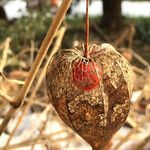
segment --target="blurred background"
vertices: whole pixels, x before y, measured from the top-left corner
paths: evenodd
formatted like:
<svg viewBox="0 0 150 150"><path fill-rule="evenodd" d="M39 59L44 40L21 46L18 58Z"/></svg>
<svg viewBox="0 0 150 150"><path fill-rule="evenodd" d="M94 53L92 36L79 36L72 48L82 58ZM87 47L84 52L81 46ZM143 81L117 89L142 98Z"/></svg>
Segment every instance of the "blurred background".
<svg viewBox="0 0 150 150"><path fill-rule="evenodd" d="M150 64L150 1L138 0L91 0L89 5L90 17L90 43L100 44L106 42L112 44L132 65L134 72L134 91L131 100L131 107L129 115L125 124L113 137L107 148L109 150L150 150ZM15 113L5 131L0 138L0 150L31 150L76 150L91 150L91 147L63 123L55 111L49 103L45 86L45 73L50 52L54 49L72 48L85 40L85 0L74 0L63 23L60 28L48 53L25 100L25 104ZM0 0L0 123L3 119L10 106L4 99L14 98L17 95L27 76L30 68L51 23L54 16L61 4L61 0Z"/></svg>

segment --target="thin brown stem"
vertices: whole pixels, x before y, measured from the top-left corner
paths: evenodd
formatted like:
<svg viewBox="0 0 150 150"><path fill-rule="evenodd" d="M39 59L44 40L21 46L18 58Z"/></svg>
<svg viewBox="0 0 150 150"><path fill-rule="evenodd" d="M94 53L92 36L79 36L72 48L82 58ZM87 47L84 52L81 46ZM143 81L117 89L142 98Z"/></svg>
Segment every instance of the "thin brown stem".
<svg viewBox="0 0 150 150"><path fill-rule="evenodd" d="M13 99L7 95L1 90L0 91L0 96L4 101L9 102L9 103L13 101Z"/></svg>
<svg viewBox="0 0 150 150"><path fill-rule="evenodd" d="M34 150L34 148L36 144L40 138L42 136L45 129L46 125L48 121L49 115L51 111L50 110L51 106L50 108L49 105L45 108L46 112L46 118L43 122L41 128L39 132L39 134L37 138L37 140L35 140L31 147L31 150ZM47 107L48 107L48 108L47 109ZM45 115L45 114L44 113L44 115Z"/></svg>
<svg viewBox="0 0 150 150"><path fill-rule="evenodd" d="M5 41L4 46L4 48L2 60L0 66L0 72L3 72L3 69L6 64L8 52L11 40L12 39L8 37Z"/></svg>
<svg viewBox="0 0 150 150"><path fill-rule="evenodd" d="M85 51L84 55L87 59L89 54L88 53L89 37L89 0L86 0L86 32L85 45Z"/></svg>
<svg viewBox="0 0 150 150"><path fill-rule="evenodd" d="M34 139L25 140L27 141L20 142L16 144L11 144L13 145L8 146L7 150L12 149L17 149L17 148L29 146L33 144L37 139L38 138L32 138ZM69 133L68 132L67 130L62 130L64 131L59 131L55 133L53 133L46 135L42 135L38 141L38 143L44 143L42 142L46 140L44 139L48 139L52 142L59 142L57 140L53 141L55 140L52 140L53 136L65 133ZM61 139L62 138L57 139L60 141L61 140L67 140L65 138ZM0 147L0 150L4 150L4 147ZM67 136L66 137L66 138L71 136L69 135Z"/></svg>
<svg viewBox="0 0 150 150"><path fill-rule="evenodd" d="M3 73L4 72L0 72L0 74L4 80L10 83L14 84L23 85L24 83L24 81L11 79L7 78ZM12 103L14 102L13 100Z"/></svg>
<svg viewBox="0 0 150 150"><path fill-rule="evenodd" d="M35 45L34 41L31 41L30 56L30 65L32 65L34 58Z"/></svg>
<svg viewBox="0 0 150 150"><path fill-rule="evenodd" d="M0 126L0 136L2 134L10 120L12 116L12 113L13 115L16 111L17 110L13 107L11 107L5 116L5 117L2 122Z"/></svg>
<svg viewBox="0 0 150 150"><path fill-rule="evenodd" d="M150 66L149 62L146 61L146 60L133 50L131 48L131 51L134 57L140 62L144 65L149 68Z"/></svg>
<svg viewBox="0 0 150 150"><path fill-rule="evenodd" d="M144 150L144 148L150 141L150 135L148 136L139 144L133 149L135 150Z"/></svg>

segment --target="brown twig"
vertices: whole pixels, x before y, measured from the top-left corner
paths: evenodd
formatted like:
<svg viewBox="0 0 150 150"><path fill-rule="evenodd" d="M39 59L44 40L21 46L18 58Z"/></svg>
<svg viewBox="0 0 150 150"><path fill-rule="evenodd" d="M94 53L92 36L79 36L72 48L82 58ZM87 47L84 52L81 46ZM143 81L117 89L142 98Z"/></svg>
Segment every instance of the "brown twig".
<svg viewBox="0 0 150 150"><path fill-rule="evenodd" d="M42 142L46 140L44 139L48 139L51 140L51 142L58 142L59 139L59 142L61 140L67 140L64 138L60 139L60 137L57 141L56 139L55 141L52 140L53 136L65 133L65 132L68 133L68 131L66 130L62 130L64 131L58 131L58 132L46 135L42 135L38 141L38 143L44 143ZM32 138L34 139L30 139L19 143L8 146L7 150L12 149L16 149L20 147L24 147L32 145L37 139L38 138ZM4 150L4 147L0 147L0 150ZM67 136L66 138L70 137L71 136Z"/></svg>
<svg viewBox="0 0 150 150"><path fill-rule="evenodd" d="M5 117L2 122L0 126L0 136L2 134L10 120L12 116L12 113L13 115L16 111L17 110L13 107L11 107L5 116Z"/></svg>
<svg viewBox="0 0 150 150"><path fill-rule="evenodd" d="M132 66L133 71L142 75L146 75L148 73L146 71L138 67L134 66Z"/></svg>
<svg viewBox="0 0 150 150"><path fill-rule="evenodd" d="M123 144L130 138L133 134L134 133L138 130L138 127L137 127L133 129L126 135L126 136L122 138L118 144L113 148L116 150L120 150L120 148L122 145Z"/></svg>
<svg viewBox="0 0 150 150"><path fill-rule="evenodd" d="M127 121L133 128L126 136L122 138L118 144L113 148L116 150L120 150L120 148L122 145L123 144L127 141L128 141L131 136L138 131L143 131L142 127L140 126L142 125L137 124L130 116L129 118L128 116Z"/></svg>
<svg viewBox="0 0 150 150"><path fill-rule="evenodd" d="M150 135L148 136L139 144L138 144L134 150L144 150L144 148L150 141Z"/></svg>
<svg viewBox="0 0 150 150"><path fill-rule="evenodd" d="M109 35L108 37L100 27L99 29L99 27L93 20L92 24L94 27L96 31L100 36L102 39L103 40L109 43L110 43L111 39L110 41Z"/></svg>
<svg viewBox="0 0 150 150"><path fill-rule="evenodd" d="M150 68L150 64L143 58L133 50L131 48L131 51L134 57L140 62L147 67Z"/></svg>
<svg viewBox="0 0 150 150"><path fill-rule="evenodd" d="M36 102L35 99L32 104L38 105L42 107L46 107L47 105L47 103L41 102L40 102L37 98ZM39 99L42 101L42 99L43 99L47 98L48 99L47 97L43 97Z"/></svg>
<svg viewBox="0 0 150 150"><path fill-rule="evenodd" d="M30 65L32 65L34 58L34 54L35 46L34 41L31 41L30 56Z"/></svg>
<svg viewBox="0 0 150 150"><path fill-rule="evenodd" d="M126 120L127 124L128 123L134 128L138 126L136 122L129 116L128 116Z"/></svg>
<svg viewBox="0 0 150 150"><path fill-rule="evenodd" d="M86 32L85 45L85 50L84 55L87 59L89 54L88 53L89 39L89 0L86 0Z"/></svg>
<svg viewBox="0 0 150 150"><path fill-rule="evenodd" d="M1 51L4 47L5 41L1 43L0 44L0 49Z"/></svg>
<svg viewBox="0 0 150 150"><path fill-rule="evenodd" d="M131 49L133 42L133 38L135 34L135 28L134 24L130 24L130 25L126 27L119 37L113 42L113 45L115 45L115 47L119 47L125 40L128 41L128 47L130 47Z"/></svg>
<svg viewBox="0 0 150 150"><path fill-rule="evenodd" d="M10 108L11 114L11 116L10 113L8 113L5 115L8 116L4 118L2 124L0 126L0 136L6 127L11 117L17 108L22 104L23 100L26 96L34 79L37 72L48 50L48 49L52 42L54 37L64 18L67 11L71 4L72 0L64 0L59 8L57 13L54 18L50 27L44 40L42 44L35 60L29 72L29 75L26 80L24 85L19 93L19 95L15 98L13 103L12 104L12 108Z"/></svg>
<svg viewBox="0 0 150 150"><path fill-rule="evenodd" d="M5 41L4 46L3 54L2 57L3 55L2 60L0 66L0 72L3 72L3 69L6 64L8 52L11 40L12 39L8 37Z"/></svg>
<svg viewBox="0 0 150 150"><path fill-rule="evenodd" d="M46 119L43 121L40 131L39 131L39 134L37 138L32 145L31 150L34 150L34 148L36 144L42 135L43 135L43 132L44 132L46 125L48 121L49 115L51 111L50 110L51 107L49 107L49 105L45 109L44 113L43 113L45 115L46 114ZM51 105L50 105L51 106Z"/></svg>
<svg viewBox="0 0 150 150"><path fill-rule="evenodd" d="M10 79L7 78L3 73L2 71L1 73L1 77L2 75L3 79L11 83L16 84L22 85L26 82L20 80ZM12 102L13 104L13 101Z"/></svg>
<svg viewBox="0 0 150 150"><path fill-rule="evenodd" d="M13 99L7 95L1 90L0 91L0 97L5 101L9 102L9 103L13 101Z"/></svg>

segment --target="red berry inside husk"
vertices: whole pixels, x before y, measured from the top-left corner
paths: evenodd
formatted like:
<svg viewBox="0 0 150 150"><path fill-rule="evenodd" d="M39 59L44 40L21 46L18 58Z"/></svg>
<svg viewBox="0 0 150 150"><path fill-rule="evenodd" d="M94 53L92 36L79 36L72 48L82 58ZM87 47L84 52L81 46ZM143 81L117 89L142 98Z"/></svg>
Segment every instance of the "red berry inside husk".
<svg viewBox="0 0 150 150"><path fill-rule="evenodd" d="M102 66L101 66L97 64L92 61L87 61L79 60L78 62L74 62L72 72L73 70L73 81L76 86L84 91L87 91L92 90L98 87L100 84L102 77L103 72L102 70Z"/></svg>

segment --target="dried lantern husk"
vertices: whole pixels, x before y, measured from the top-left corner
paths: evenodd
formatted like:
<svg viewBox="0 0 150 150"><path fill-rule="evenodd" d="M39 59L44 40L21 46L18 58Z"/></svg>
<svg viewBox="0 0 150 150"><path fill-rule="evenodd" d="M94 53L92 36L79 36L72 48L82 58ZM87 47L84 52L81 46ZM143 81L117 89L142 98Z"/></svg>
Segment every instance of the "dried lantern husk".
<svg viewBox="0 0 150 150"><path fill-rule="evenodd" d="M80 46L72 49L67 49L59 51L54 55L48 66L47 71L46 77L47 91L50 98L51 103L55 108L59 115L65 123L77 133L86 141L92 146L93 150L98 150L104 147L109 141L114 133L122 126L125 121L129 111L129 100L132 93L132 75L133 73L130 65L128 61L109 44L95 45L95 44L90 46L89 54L89 58L84 58L84 47Z"/></svg>

